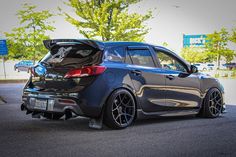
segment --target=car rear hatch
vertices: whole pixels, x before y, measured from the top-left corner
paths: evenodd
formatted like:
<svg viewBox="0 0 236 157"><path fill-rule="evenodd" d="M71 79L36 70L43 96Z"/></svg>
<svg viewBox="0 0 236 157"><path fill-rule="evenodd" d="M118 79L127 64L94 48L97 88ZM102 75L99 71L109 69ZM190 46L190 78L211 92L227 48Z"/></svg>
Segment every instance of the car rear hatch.
<svg viewBox="0 0 236 157"><path fill-rule="evenodd" d="M47 92L76 92L82 89L89 84L95 79L97 75L101 74L106 68L98 65L102 62L103 52L103 43L91 40L85 40L63 39L58 39L56 40L48 40L44 41L44 45L50 52L36 65L31 69L31 77L28 83L28 90Z"/></svg>

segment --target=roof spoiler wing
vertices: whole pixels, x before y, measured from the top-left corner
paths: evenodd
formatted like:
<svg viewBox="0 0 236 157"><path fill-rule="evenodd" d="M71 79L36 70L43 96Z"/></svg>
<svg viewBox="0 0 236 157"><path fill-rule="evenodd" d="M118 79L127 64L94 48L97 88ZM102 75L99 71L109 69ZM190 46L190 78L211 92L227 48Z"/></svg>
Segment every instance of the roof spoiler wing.
<svg viewBox="0 0 236 157"><path fill-rule="evenodd" d="M45 47L49 50L53 49L51 48L54 47L56 44L61 43L74 43L83 44L91 47L95 49L102 50L104 50L104 44L101 42L93 40L83 39L54 39L50 40L44 40L43 42Z"/></svg>

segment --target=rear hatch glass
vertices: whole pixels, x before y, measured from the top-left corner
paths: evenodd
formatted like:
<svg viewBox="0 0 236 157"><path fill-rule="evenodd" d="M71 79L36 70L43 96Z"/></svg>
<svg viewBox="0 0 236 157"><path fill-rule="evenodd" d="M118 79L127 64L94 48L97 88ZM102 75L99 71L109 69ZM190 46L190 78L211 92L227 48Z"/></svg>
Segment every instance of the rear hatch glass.
<svg viewBox="0 0 236 157"><path fill-rule="evenodd" d="M74 44L76 45L70 44L60 44L62 45L57 45L52 48L49 55L48 54L47 58L43 59L42 62L46 62L54 67L80 67L89 65L98 64L101 62L102 54L99 50L92 48L82 44Z"/></svg>

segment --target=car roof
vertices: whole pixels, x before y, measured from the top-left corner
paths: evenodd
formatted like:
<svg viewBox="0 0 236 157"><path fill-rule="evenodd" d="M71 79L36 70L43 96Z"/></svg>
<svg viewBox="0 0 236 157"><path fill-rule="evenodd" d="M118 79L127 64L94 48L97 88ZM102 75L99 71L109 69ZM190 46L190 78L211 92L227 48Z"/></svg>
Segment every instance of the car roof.
<svg viewBox="0 0 236 157"><path fill-rule="evenodd" d="M111 42L113 41L109 41L107 42L102 42L106 48L107 47L120 46L132 45L131 46L133 45L140 46L148 45L148 44L140 42L130 42L126 41L128 42L119 41Z"/></svg>
<svg viewBox="0 0 236 157"><path fill-rule="evenodd" d="M166 50L172 52L164 47L160 46L153 45L146 43L141 42L125 41L105 41L107 42L102 41L87 39L52 39L50 40L44 40L44 44L48 49L57 43L63 43L61 42L71 43L80 42L85 44L99 49L102 50L107 47L125 46L151 46L159 49L160 50Z"/></svg>
<svg viewBox="0 0 236 157"><path fill-rule="evenodd" d="M138 42L126 41L109 41L107 42L100 42L101 45L101 43L104 44L105 47L109 47L122 46L128 46L126 45L133 46L152 46L156 48L171 51L166 48L161 46L159 46L150 44L142 42Z"/></svg>

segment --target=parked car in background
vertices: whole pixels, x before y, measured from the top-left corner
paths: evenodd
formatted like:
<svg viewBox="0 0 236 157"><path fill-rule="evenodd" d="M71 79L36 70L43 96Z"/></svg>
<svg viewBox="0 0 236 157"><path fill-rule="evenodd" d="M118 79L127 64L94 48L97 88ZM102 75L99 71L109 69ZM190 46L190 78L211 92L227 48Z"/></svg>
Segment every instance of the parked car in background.
<svg viewBox="0 0 236 157"><path fill-rule="evenodd" d="M136 118L147 116L154 116L183 115L196 114L203 117L214 118L218 117L224 110L224 89L217 79L211 77L198 72L197 68L193 65L191 65L174 53L163 47L136 42L102 42L91 40L64 39L44 40L44 45L50 52L32 68L30 78L24 88L23 91L21 110L26 110L27 114L31 113L34 118L38 118L42 117L53 120L59 119L63 116L67 119L78 116L90 117L89 126L95 128L101 128L103 123L112 128L119 129L128 127L134 122Z"/></svg>
<svg viewBox="0 0 236 157"><path fill-rule="evenodd" d="M199 71L204 71L208 69L208 66L206 64L202 63L194 63L196 64L192 64L197 67Z"/></svg>
<svg viewBox="0 0 236 157"><path fill-rule="evenodd" d="M225 66L225 67L230 70L235 69L236 69L236 63L227 63L223 65Z"/></svg>
<svg viewBox="0 0 236 157"><path fill-rule="evenodd" d="M220 64L219 68L217 65L218 64L210 63L206 63L207 65L207 70L217 70L218 69L223 70L227 69L226 65L224 64Z"/></svg>
<svg viewBox="0 0 236 157"><path fill-rule="evenodd" d="M24 71L29 72L31 67L33 67L34 64L33 61L27 60L23 60L14 65L14 70L20 72L20 71Z"/></svg>
<svg viewBox="0 0 236 157"><path fill-rule="evenodd" d="M227 68L225 64L221 64L219 68L219 69L224 70L228 69Z"/></svg>
<svg viewBox="0 0 236 157"><path fill-rule="evenodd" d="M217 66L215 64L211 63L207 63L207 70L213 70L217 69Z"/></svg>

